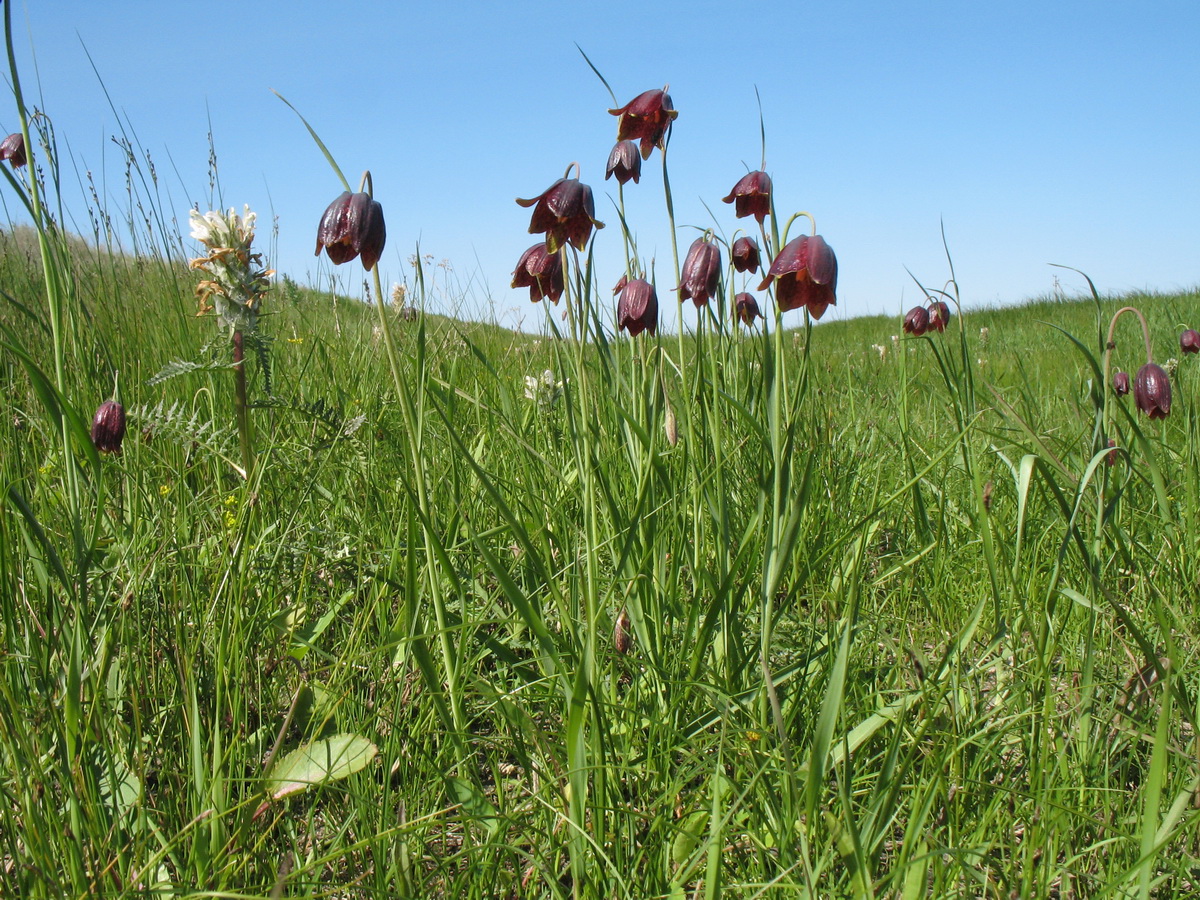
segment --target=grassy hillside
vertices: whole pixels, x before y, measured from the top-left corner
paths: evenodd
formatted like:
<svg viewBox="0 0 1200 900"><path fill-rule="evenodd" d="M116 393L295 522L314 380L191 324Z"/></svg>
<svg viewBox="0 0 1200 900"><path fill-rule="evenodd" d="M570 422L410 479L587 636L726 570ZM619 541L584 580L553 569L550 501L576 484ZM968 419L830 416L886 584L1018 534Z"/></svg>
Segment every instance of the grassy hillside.
<svg viewBox="0 0 1200 900"><path fill-rule="evenodd" d="M863 318L763 335L708 322L698 336L578 341L388 312L400 369L393 378L375 308L282 283L269 293L261 322L269 371L247 353L255 467L241 477L227 336L196 312L195 275L178 262L110 255L73 242L56 258L69 286L56 345L37 252L20 233L5 232L0 259L3 376L10 410L0 422L0 598L0 894L20 897L202 893L207 896L1164 896L1193 889L1200 876L1197 742L1198 358L1179 354L1178 330L1195 322L1198 294L1053 301L954 315L946 333L910 339L893 319ZM1152 422L1102 385L1103 329L1125 304L1146 314L1159 363L1176 356L1171 416ZM122 454L98 457L78 432L117 383L130 420ZM1146 355L1134 317L1119 321L1113 367L1135 373ZM1121 450L1110 467L1101 451L1110 435Z"/></svg>

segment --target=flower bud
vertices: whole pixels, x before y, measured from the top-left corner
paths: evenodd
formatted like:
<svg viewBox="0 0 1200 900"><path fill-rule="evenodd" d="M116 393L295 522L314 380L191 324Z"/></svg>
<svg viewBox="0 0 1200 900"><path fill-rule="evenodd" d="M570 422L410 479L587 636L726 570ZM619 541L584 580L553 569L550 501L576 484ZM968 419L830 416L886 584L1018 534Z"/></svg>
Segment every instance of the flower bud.
<svg viewBox="0 0 1200 900"><path fill-rule="evenodd" d="M624 655L628 654L632 646L633 637L630 628L630 620L627 611L623 609L619 614L615 622L613 639L614 647L618 653Z"/></svg>

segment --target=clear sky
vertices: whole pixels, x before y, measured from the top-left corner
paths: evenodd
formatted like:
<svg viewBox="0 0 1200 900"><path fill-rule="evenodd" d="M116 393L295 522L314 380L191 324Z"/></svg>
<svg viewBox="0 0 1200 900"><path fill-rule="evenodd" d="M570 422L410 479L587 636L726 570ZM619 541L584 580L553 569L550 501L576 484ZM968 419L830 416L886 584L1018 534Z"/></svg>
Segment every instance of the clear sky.
<svg viewBox="0 0 1200 900"><path fill-rule="evenodd" d="M408 278L416 244L434 259L433 310L537 329L543 312L508 284L518 256L530 245L529 214L512 200L539 194L577 159L606 227L595 243L602 286L615 281L624 266L613 183L602 177L617 125L607 92L577 52L580 44L623 102L668 82L678 114L668 156L682 253L701 229L745 226L720 199L761 157L756 86L767 126L766 160L781 217L808 210L839 259L838 304L826 318L901 312L919 298L906 268L929 286L941 287L948 273L940 235L943 223L966 305L1005 304L1052 292L1056 276L1069 294L1083 288L1082 278L1047 265L1058 262L1087 271L1102 291L1172 290L1200 285L1200 2L976 2L608 3L336 3L289 0L189 3L142 0L16 0L13 14L26 94L50 114L65 155L67 196L86 225L79 172L92 171L112 211L126 207L124 164L110 137L121 129L104 91L155 163L165 204L184 222L189 205L208 206L208 131L213 131L223 203L258 210L265 242L277 216L276 268L298 280L361 295L362 268L314 258L315 224L341 187L298 119L269 89L285 95L316 128L353 182L368 167L387 219L388 244L381 264L385 285ZM628 216L644 257L657 257L657 286L668 327L674 318L674 278L657 151L625 194ZM16 129L11 104L0 105L0 130Z"/></svg>

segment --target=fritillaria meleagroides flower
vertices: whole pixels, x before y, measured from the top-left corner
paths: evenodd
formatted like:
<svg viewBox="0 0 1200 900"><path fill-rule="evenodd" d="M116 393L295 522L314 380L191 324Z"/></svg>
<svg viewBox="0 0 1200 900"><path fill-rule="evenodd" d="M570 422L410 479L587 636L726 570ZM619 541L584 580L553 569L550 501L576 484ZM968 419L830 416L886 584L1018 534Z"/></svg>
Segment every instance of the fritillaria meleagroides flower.
<svg viewBox="0 0 1200 900"><path fill-rule="evenodd" d="M944 332L950 317L950 310L948 304L942 300L931 303L928 313L928 326L930 331Z"/></svg>
<svg viewBox="0 0 1200 900"><path fill-rule="evenodd" d="M639 154L637 145L634 141L626 140L617 142L610 153L607 164L605 179L615 176L619 184L623 185L631 180L635 183L639 183L642 159Z"/></svg>
<svg viewBox="0 0 1200 900"><path fill-rule="evenodd" d="M103 453L120 454L122 442L126 431L126 416L123 406L115 400L107 400L99 406L94 416L91 428L91 439L97 450Z"/></svg>
<svg viewBox="0 0 1200 900"><path fill-rule="evenodd" d="M190 211L190 234L208 250L207 255L191 260L190 267L204 272L208 276L195 288L200 304L199 315L215 310L221 322L236 331L254 331L262 300L270 286L269 280L274 270L263 268L261 254L252 251L256 216L247 205L240 217L232 208L226 213L211 211L203 214L194 209Z"/></svg>
<svg viewBox="0 0 1200 900"><path fill-rule="evenodd" d="M752 294L745 292L736 294L735 301L735 313L738 320L747 327L751 327L756 319L763 317L757 302Z"/></svg>
<svg viewBox="0 0 1200 900"><path fill-rule="evenodd" d="M917 336L924 335L929 328L929 310L922 306L918 306L909 310L906 314L903 321L903 332Z"/></svg>
<svg viewBox="0 0 1200 900"><path fill-rule="evenodd" d="M18 132L9 135L0 142L0 160L8 160L14 169L24 166L27 162L27 158L23 134Z"/></svg>
<svg viewBox="0 0 1200 900"><path fill-rule="evenodd" d="M517 204L525 208L533 207L529 229L530 234L546 233L545 241L548 252L555 253L568 242L578 250L584 249L593 228L601 229L605 225L595 218L594 202L591 187L580 182L578 178L569 179L564 177L557 180L545 191L536 197L528 199L516 199Z"/></svg>
<svg viewBox="0 0 1200 900"><path fill-rule="evenodd" d="M545 296L557 304L564 290L564 279L560 252L549 253L544 242L539 242L526 250L520 258L514 271L511 286L515 288L529 287L531 301L538 302Z"/></svg>
<svg viewBox="0 0 1200 900"><path fill-rule="evenodd" d="M1129 374L1123 371L1116 371L1113 377L1113 389L1118 396L1123 396L1128 394L1131 389L1131 380Z"/></svg>
<svg viewBox="0 0 1200 900"><path fill-rule="evenodd" d="M323 247L331 260L337 266L361 256L363 267L370 271L381 257L386 240L386 229L381 204L365 192L352 193L344 190L328 207L319 222L315 255L319 255Z"/></svg>
<svg viewBox="0 0 1200 900"><path fill-rule="evenodd" d="M720 252L716 243L706 235L693 241L686 256L681 273L681 282L678 288L680 301L691 298L697 308L702 306L716 295L721 274Z"/></svg>
<svg viewBox="0 0 1200 900"><path fill-rule="evenodd" d="M770 178L764 171L754 171L742 177L733 188L729 195L723 198L723 202L735 204L735 217L741 218L753 215L761 226L765 218L770 212L772 182Z"/></svg>
<svg viewBox="0 0 1200 900"><path fill-rule="evenodd" d="M653 284L643 279L631 279L621 285L617 311L618 329L627 330L630 336L635 336L647 330L651 335L656 334L658 315L658 299Z"/></svg>
<svg viewBox="0 0 1200 900"><path fill-rule="evenodd" d="M1200 332L1194 329L1185 329L1180 336L1180 347L1182 352L1186 354L1191 354L1200 353Z"/></svg>
<svg viewBox="0 0 1200 900"><path fill-rule="evenodd" d="M760 265L760 251L757 243L752 237L742 236L734 240L731 254L734 267L737 272L748 273L752 274L756 273Z"/></svg>
<svg viewBox="0 0 1200 900"><path fill-rule="evenodd" d="M836 305L837 262L833 251L820 235L798 237L787 243L774 260L768 273L758 289L765 290L775 281L776 302L781 313L805 306L813 319L819 319L830 305Z"/></svg>
<svg viewBox="0 0 1200 900"><path fill-rule="evenodd" d="M650 90L640 94L624 107L609 110L610 114L618 116L618 141L640 141L640 153L643 160L648 159L654 147L665 150L666 132L679 113L673 108L671 98L665 87L661 90Z"/></svg>
<svg viewBox="0 0 1200 900"><path fill-rule="evenodd" d="M1134 394L1137 407L1151 419L1163 419L1169 415L1171 404L1171 388L1169 376L1163 368L1152 362L1148 362L1137 371L1134 386Z"/></svg>

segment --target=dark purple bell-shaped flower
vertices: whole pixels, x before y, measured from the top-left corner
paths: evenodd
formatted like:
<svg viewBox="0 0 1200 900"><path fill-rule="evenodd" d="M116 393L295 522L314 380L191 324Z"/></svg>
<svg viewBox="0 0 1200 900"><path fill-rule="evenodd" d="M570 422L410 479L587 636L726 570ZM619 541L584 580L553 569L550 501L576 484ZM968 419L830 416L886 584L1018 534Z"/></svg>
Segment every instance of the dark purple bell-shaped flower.
<svg viewBox="0 0 1200 900"><path fill-rule="evenodd" d="M739 321L747 327L751 327L756 319L763 317L755 297L751 293L743 292L735 295L735 313Z"/></svg>
<svg viewBox="0 0 1200 900"><path fill-rule="evenodd" d="M656 335L658 315L658 302L654 285L643 279L628 280L621 287L617 310L618 329L627 330L630 336L636 336L644 330Z"/></svg>
<svg viewBox="0 0 1200 900"><path fill-rule="evenodd" d="M91 431L91 439L97 450L103 453L119 454L126 429L126 418L123 406L114 400L107 400L99 406L94 416Z"/></svg>
<svg viewBox="0 0 1200 900"><path fill-rule="evenodd" d="M733 188L729 195L723 198L723 203L735 203L735 217L741 218L753 215L761 225L770 211L772 183L770 177L764 171L753 171L742 177Z"/></svg>
<svg viewBox="0 0 1200 900"><path fill-rule="evenodd" d="M552 253L547 250L544 242L539 242L526 250L520 258L514 271L511 286L515 288L529 287L531 301L538 302L545 296L557 304L564 290L564 279L561 256L561 252Z"/></svg>
<svg viewBox="0 0 1200 900"><path fill-rule="evenodd" d="M735 270L741 272L756 273L760 265L760 252L757 242L749 236L742 236L735 240L732 247L732 259Z"/></svg>
<svg viewBox="0 0 1200 900"><path fill-rule="evenodd" d="M1148 362L1139 369L1135 378L1134 393L1136 404L1141 411L1152 419L1163 419L1169 415L1171 404L1171 387L1169 377L1163 368L1152 362Z"/></svg>
<svg viewBox="0 0 1200 900"><path fill-rule="evenodd" d="M619 116L618 131L618 141L632 140L640 142L640 154L643 160L648 159L654 147L665 149L666 131L679 113L672 107L671 96L664 90L650 90L640 94L624 107L609 110L610 114Z"/></svg>
<svg viewBox="0 0 1200 900"><path fill-rule="evenodd" d="M319 222L315 255L325 248L331 261L337 266L361 256L364 269L371 270L381 257L386 240L386 230L381 204L365 192L353 193L345 191L329 205Z"/></svg>
<svg viewBox="0 0 1200 900"><path fill-rule="evenodd" d="M1200 332L1194 329L1187 329L1180 334L1180 343L1181 351L1186 354L1191 354L1200 353Z"/></svg>
<svg viewBox="0 0 1200 900"><path fill-rule="evenodd" d="M789 242L777 255L759 289L764 291L774 280L776 301L780 310L784 312L804 306L814 319L819 319L830 305L836 305L837 263L833 251L820 235L799 237Z"/></svg>
<svg viewBox="0 0 1200 900"><path fill-rule="evenodd" d="M681 282L678 288L680 300L691 298L697 308L703 305L716 295L721 273L720 252L715 242L702 237L695 240L689 249L682 268Z"/></svg>
<svg viewBox="0 0 1200 900"><path fill-rule="evenodd" d="M564 178L559 179L540 195L530 199L516 199L517 204L525 208L534 207L528 233L546 233L546 249L551 253L557 252L565 243L569 243L580 251L585 247L593 227L600 229L605 225L595 218L594 202L591 188L577 180Z"/></svg>
<svg viewBox="0 0 1200 900"><path fill-rule="evenodd" d="M903 332L917 336L925 334L929 327L929 312L924 306L918 306L909 310L905 316L903 322Z"/></svg>
<svg viewBox="0 0 1200 900"><path fill-rule="evenodd" d="M631 180L635 183L639 183L642 159L639 154L637 144L629 140L617 142L610 153L607 164L605 179L615 176L618 181L622 186Z"/></svg>
<svg viewBox="0 0 1200 900"><path fill-rule="evenodd" d="M1117 371L1113 377L1113 388L1115 393L1119 396L1127 395L1131 389L1131 380L1129 374L1123 371Z"/></svg>
<svg viewBox="0 0 1200 900"><path fill-rule="evenodd" d="M26 165L27 158L23 133L18 132L9 135L0 142L0 160L8 160L14 169Z"/></svg>
<svg viewBox="0 0 1200 900"><path fill-rule="evenodd" d="M948 304L943 301L938 301L931 304L928 311L929 319L929 329L940 333L944 332L950 317L950 310Z"/></svg>

